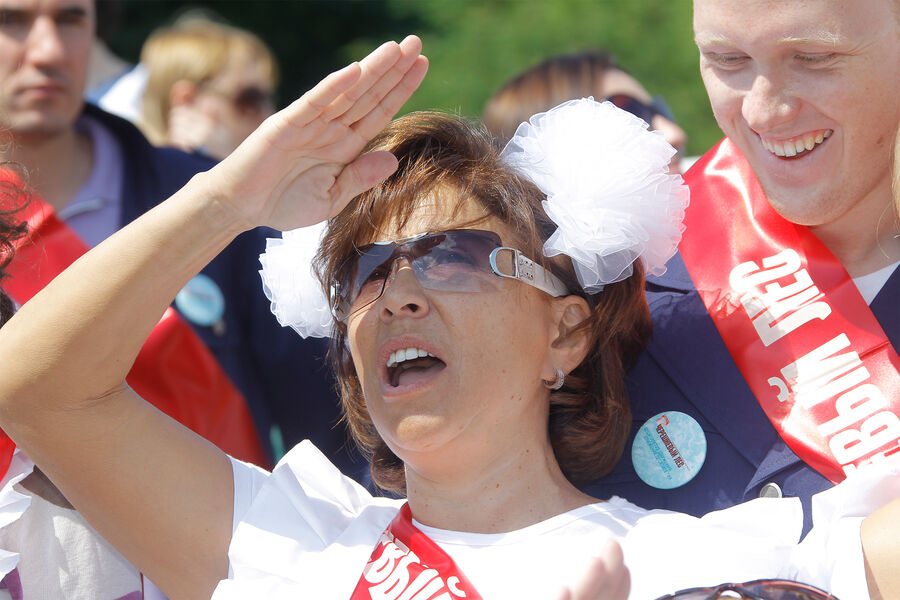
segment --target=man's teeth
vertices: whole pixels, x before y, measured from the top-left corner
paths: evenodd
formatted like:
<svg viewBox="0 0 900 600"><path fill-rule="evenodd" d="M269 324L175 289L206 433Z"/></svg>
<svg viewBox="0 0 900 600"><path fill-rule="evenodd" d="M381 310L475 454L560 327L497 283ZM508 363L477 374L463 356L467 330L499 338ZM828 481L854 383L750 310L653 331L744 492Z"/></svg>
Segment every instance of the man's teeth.
<svg viewBox="0 0 900 600"><path fill-rule="evenodd" d="M435 357L434 355L424 350L413 347L402 349L396 351L391 354L387 362L387 367L391 368L402 362L419 358L428 357Z"/></svg>
<svg viewBox="0 0 900 600"><path fill-rule="evenodd" d="M811 135L799 140L780 142L760 138L763 146L769 151L777 156L784 157L793 157L803 152L812 150L816 145L820 144L832 134L832 130L820 131L815 136Z"/></svg>

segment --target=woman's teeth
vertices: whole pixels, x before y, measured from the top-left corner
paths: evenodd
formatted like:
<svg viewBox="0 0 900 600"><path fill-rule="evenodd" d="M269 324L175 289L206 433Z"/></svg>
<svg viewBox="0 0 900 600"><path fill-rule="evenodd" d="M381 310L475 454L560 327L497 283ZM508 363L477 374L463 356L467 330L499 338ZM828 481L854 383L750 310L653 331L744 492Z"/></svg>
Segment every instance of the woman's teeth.
<svg viewBox="0 0 900 600"><path fill-rule="evenodd" d="M387 362L387 367L391 368L405 361L427 357L434 357L434 355L422 349L411 347L412 348L401 349L396 351L391 354Z"/></svg>
<svg viewBox="0 0 900 600"><path fill-rule="evenodd" d="M833 132L832 130L825 130L813 135L812 134L800 139L784 141L767 140L766 138L760 137L763 146L769 151L779 157L794 157L805 152L811 151L815 147L831 136Z"/></svg>

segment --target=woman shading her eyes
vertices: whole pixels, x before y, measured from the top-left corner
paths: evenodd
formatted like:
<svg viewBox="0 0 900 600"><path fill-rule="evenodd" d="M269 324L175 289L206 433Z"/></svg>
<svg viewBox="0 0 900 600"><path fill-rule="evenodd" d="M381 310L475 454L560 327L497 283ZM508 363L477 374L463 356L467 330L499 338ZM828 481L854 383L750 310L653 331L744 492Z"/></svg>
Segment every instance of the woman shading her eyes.
<svg viewBox="0 0 900 600"><path fill-rule="evenodd" d="M409 600L495 598L644 599L692 586L779 576L865 594L861 565L836 560L830 551L839 546L859 556L858 527L833 527L798 546L799 507L789 501L758 503L701 520L663 511L645 511L618 497L599 501L580 492L574 484L610 469L626 440L630 419L623 391L623 371L650 332L642 290L644 272L658 272L677 244L687 195L679 176L666 174L673 150L638 119L608 105L580 99L531 119L501 155L483 129L459 117L429 113L388 121L417 86L427 67L417 38L381 47L362 61L338 72L262 125L236 152L158 207L93 250L27 304L0 334L0 423L100 531L172 598L386 598ZM232 459L148 406L124 384L124 376L143 339L180 287L238 233L259 224L286 231L262 256L263 279L278 320L306 335L330 335L346 416L356 441L370 454L375 482L406 499L375 498L336 471L308 442L296 446L270 474ZM863 494L874 508L899 492L889 479L861 475L823 499L833 522L841 524L848 498Z"/></svg>

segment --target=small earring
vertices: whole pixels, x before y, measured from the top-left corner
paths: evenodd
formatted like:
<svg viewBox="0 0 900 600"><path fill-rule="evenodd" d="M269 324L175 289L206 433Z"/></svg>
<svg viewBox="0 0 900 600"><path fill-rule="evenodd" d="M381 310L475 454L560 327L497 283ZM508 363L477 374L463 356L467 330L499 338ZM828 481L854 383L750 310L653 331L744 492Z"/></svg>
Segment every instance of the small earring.
<svg viewBox="0 0 900 600"><path fill-rule="evenodd" d="M555 381L542 380L544 386L553 391L559 390L563 387L565 380L565 373L560 369L556 367L556 377Z"/></svg>

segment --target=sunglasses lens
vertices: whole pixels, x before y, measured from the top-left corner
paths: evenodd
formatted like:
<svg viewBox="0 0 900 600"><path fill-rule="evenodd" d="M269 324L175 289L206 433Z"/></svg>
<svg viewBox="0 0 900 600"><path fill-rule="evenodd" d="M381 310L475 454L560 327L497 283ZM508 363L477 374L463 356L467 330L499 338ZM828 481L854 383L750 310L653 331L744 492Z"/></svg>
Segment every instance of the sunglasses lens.
<svg viewBox="0 0 900 600"><path fill-rule="evenodd" d="M758 582L753 582L743 585L747 590L767 600L836 600L834 597L823 591L813 587L800 583L788 581L760 581Z"/></svg>
<svg viewBox="0 0 900 600"><path fill-rule="evenodd" d="M360 248L358 257L351 258L339 271L338 281L333 292L332 304L335 308L335 314L340 320L377 300L382 294L399 258L404 258L413 270L419 285L429 290L467 292L483 292L497 289L500 281L491 269L489 256L492 250L502 245L496 233L476 230L456 230L428 235L400 243L376 243Z"/></svg>
<svg viewBox="0 0 900 600"><path fill-rule="evenodd" d="M266 91L257 87L249 87L241 89L234 98L235 105L241 112L248 113L263 113L270 112L273 106L273 102L270 94Z"/></svg>
<svg viewBox="0 0 900 600"><path fill-rule="evenodd" d="M628 95L622 94L617 94L606 99L619 108L628 112L650 124L656 113L652 106L647 105Z"/></svg>
<svg viewBox="0 0 900 600"><path fill-rule="evenodd" d="M441 234L441 241L415 257L412 263L413 269L420 284L427 289L442 291L481 292L497 289L499 281L490 268L489 256L492 250L500 245L499 239L467 232L460 232Z"/></svg>

